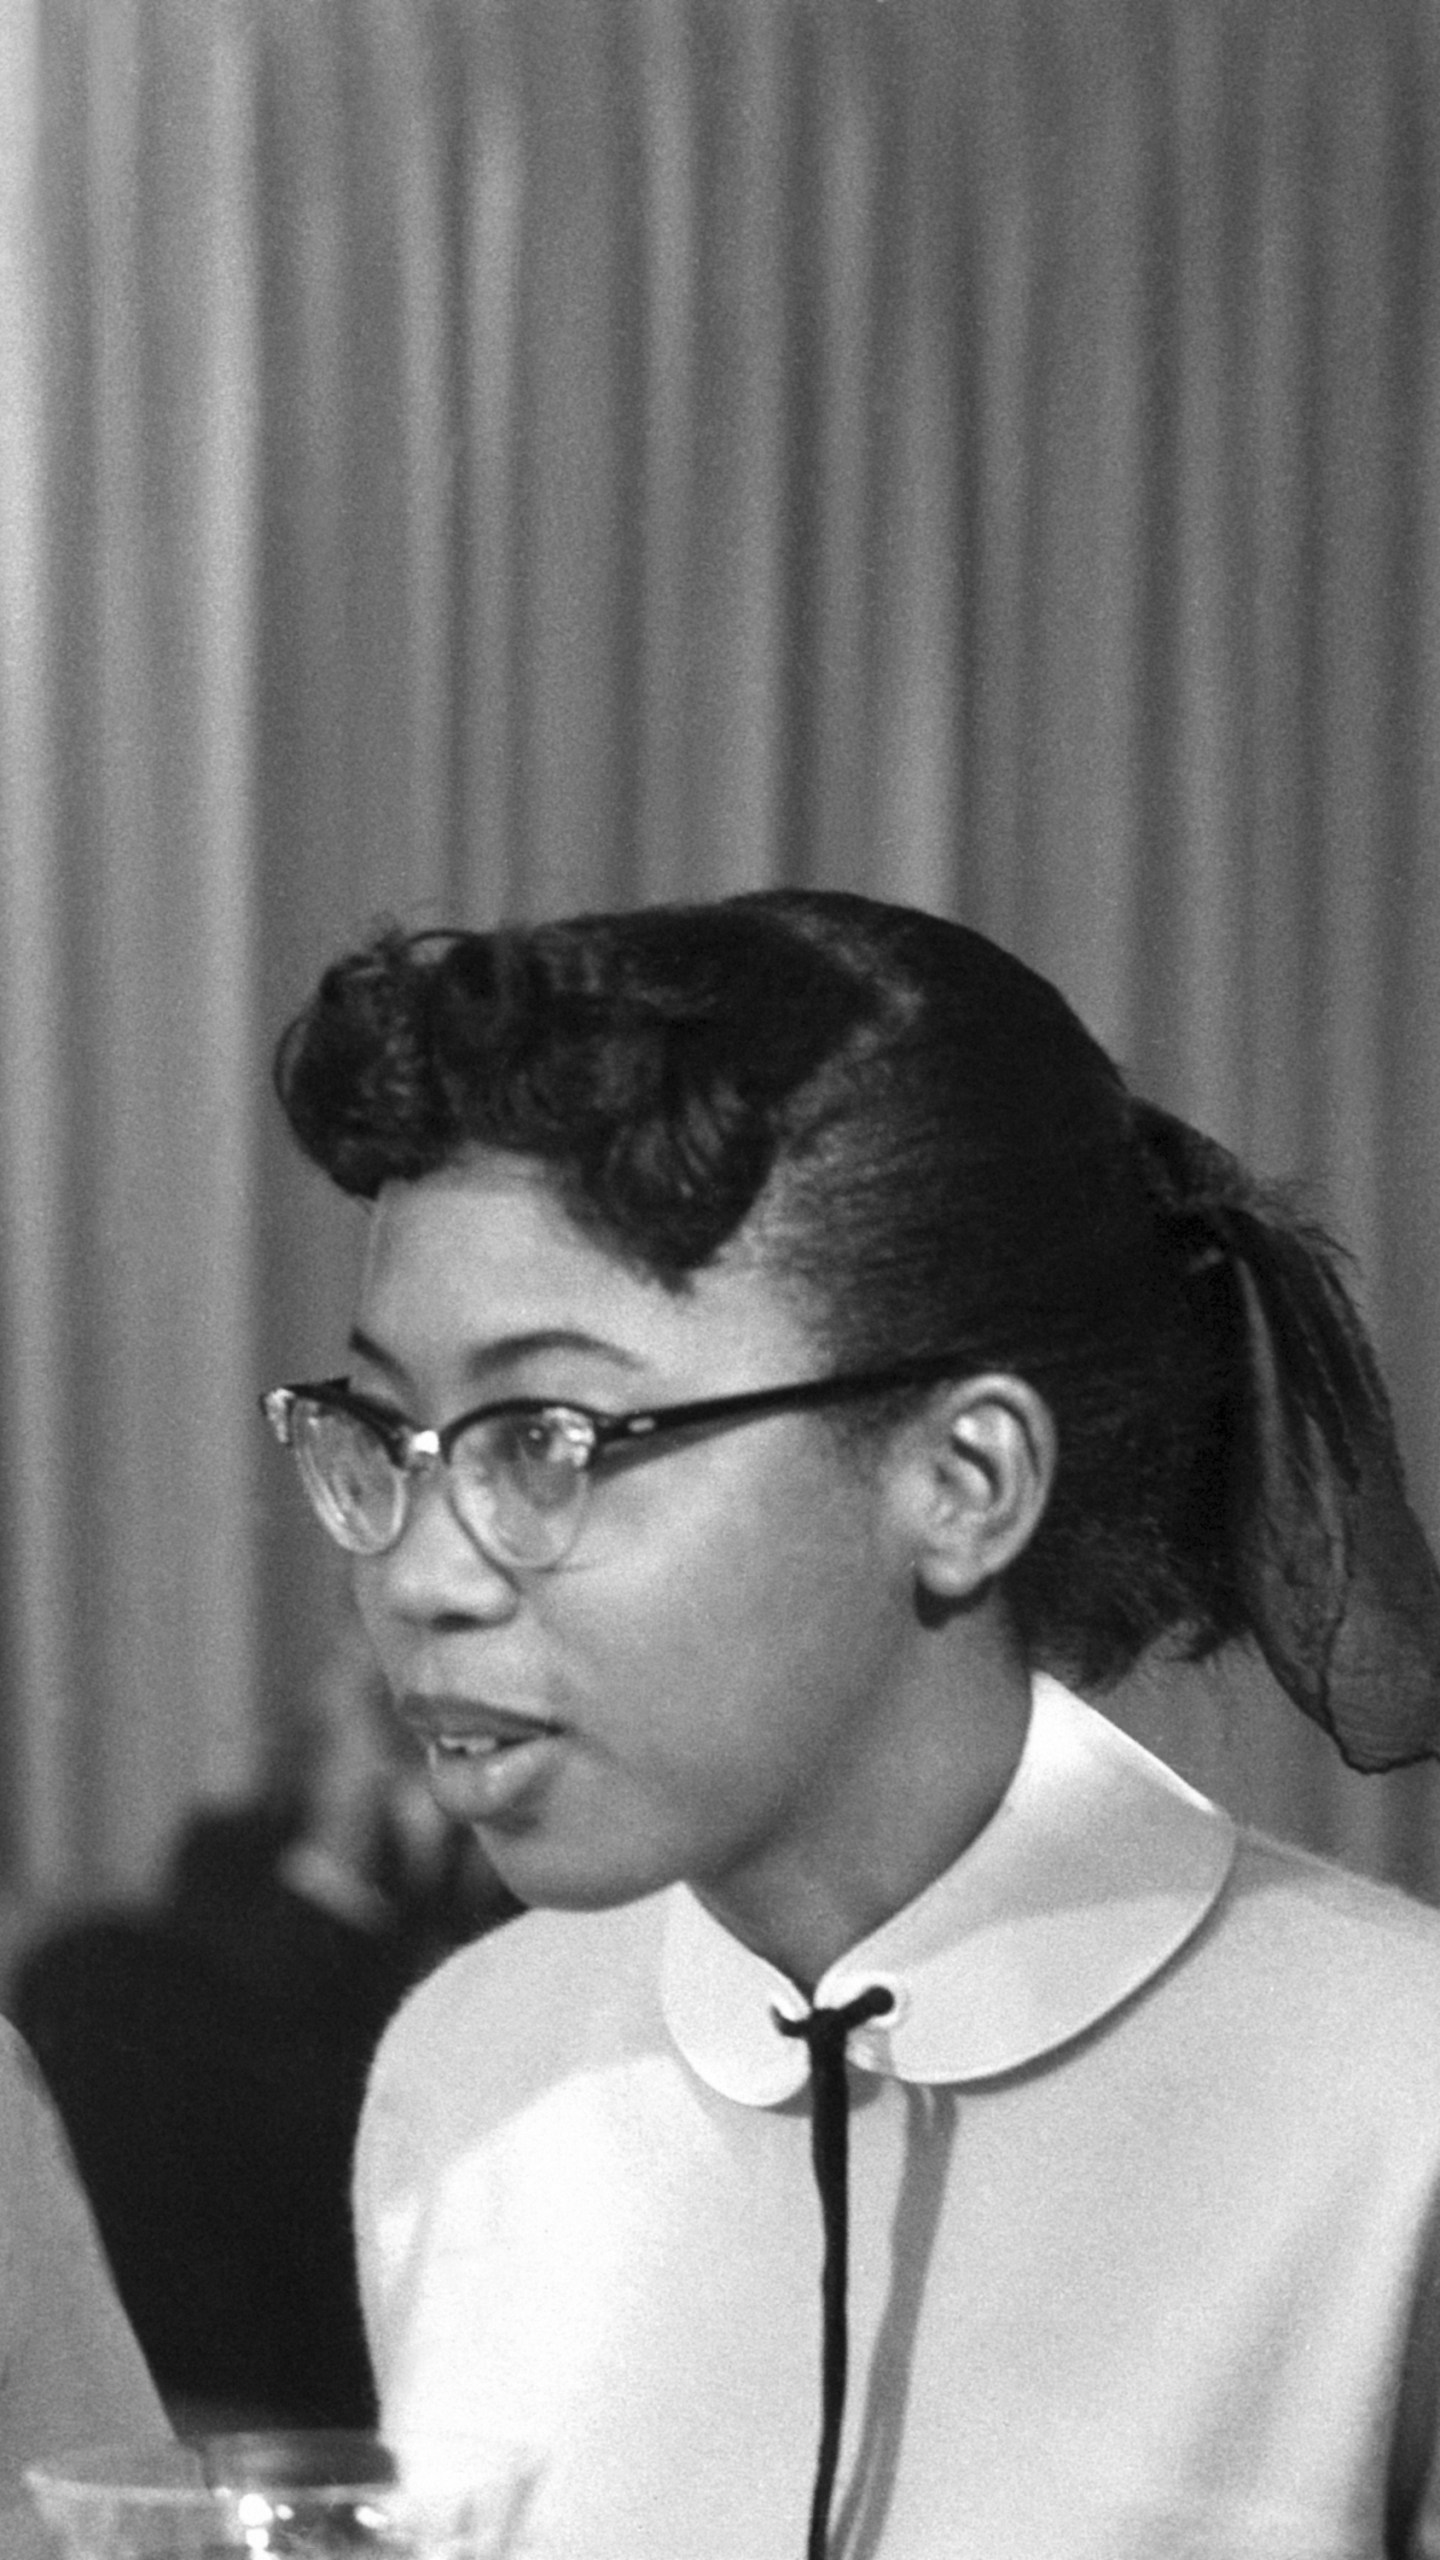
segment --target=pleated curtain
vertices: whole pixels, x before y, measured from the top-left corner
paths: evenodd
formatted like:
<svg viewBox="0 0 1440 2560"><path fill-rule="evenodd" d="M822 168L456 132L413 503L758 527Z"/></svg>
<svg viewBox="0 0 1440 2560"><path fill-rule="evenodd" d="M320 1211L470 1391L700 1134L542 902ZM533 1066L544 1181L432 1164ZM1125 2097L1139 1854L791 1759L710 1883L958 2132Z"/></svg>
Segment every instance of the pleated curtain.
<svg viewBox="0 0 1440 2560"><path fill-rule="evenodd" d="M0 1841L8 1892L26 1902L142 1888L187 1806L246 1786L321 1642L333 1577L253 1409L261 1384L335 1363L364 1223L288 1153L267 1088L270 1048L325 959L379 917L474 923L797 880L909 899L984 927L1055 977L1142 1087L1311 1194L1357 1255L1422 1511L1440 1534L1440 229L1436 13L1386 0L0 0ZM1134 1683L1116 1711L1244 1813L1427 1891L1440 1891L1437 1796L1427 1774L1356 1782L1246 1668Z"/></svg>

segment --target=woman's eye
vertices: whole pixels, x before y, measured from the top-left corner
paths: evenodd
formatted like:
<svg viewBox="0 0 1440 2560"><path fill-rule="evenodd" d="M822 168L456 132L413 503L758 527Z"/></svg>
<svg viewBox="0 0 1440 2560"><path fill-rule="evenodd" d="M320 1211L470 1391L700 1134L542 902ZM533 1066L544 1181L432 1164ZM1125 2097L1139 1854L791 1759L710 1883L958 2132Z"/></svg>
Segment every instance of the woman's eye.
<svg viewBox="0 0 1440 2560"><path fill-rule="evenodd" d="M516 1453L531 1464L544 1465L552 1464L573 1469L584 1462L589 1450L588 1437L567 1417L555 1414L515 1417Z"/></svg>
<svg viewBox="0 0 1440 2560"><path fill-rule="evenodd" d="M511 1466L545 1465L558 1451L553 1427L545 1417L515 1416L501 1418L492 1427L490 1446L492 1454L499 1462Z"/></svg>
<svg viewBox="0 0 1440 2560"><path fill-rule="evenodd" d="M583 1434L577 1439L573 1426L558 1414L521 1414L489 1416L464 1435L455 1455L465 1464L487 1473L497 1470L527 1474L552 1469L571 1471L584 1464L588 1449Z"/></svg>

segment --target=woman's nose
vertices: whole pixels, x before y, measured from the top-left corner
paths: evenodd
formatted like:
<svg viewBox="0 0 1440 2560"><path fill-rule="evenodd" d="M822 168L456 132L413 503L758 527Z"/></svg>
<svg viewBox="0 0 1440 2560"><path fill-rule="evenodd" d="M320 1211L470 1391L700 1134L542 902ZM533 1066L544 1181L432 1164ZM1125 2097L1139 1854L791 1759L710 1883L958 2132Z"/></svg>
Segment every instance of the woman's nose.
<svg viewBox="0 0 1440 2560"><path fill-rule="evenodd" d="M450 1497L446 1469L439 1467L411 1479L407 1517L398 1541L368 1566L371 1588L389 1613L422 1627L465 1619L487 1623L504 1621L518 1605L519 1591L513 1572L496 1562L459 1518Z"/></svg>

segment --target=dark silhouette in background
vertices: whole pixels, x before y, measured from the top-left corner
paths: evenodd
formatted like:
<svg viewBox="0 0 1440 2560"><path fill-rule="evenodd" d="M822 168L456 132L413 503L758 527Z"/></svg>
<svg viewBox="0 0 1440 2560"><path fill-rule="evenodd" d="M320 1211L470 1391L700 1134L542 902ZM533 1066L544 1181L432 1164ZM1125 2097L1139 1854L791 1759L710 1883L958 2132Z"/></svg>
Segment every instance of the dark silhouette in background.
<svg viewBox="0 0 1440 2560"><path fill-rule="evenodd" d="M90 1913L53 1928L21 1956L8 2005L54 2092L128 2312L166 2402L181 2423L365 2424L374 2409L355 2284L349 2202L350 2157L366 2073L379 2032L408 1988L453 1947L516 1910L468 1834L444 1827L415 1771L404 1765L362 1632L347 1624L323 1667L303 1723L297 1763L249 1805L198 1813L178 1840L162 1896L153 1908Z"/></svg>

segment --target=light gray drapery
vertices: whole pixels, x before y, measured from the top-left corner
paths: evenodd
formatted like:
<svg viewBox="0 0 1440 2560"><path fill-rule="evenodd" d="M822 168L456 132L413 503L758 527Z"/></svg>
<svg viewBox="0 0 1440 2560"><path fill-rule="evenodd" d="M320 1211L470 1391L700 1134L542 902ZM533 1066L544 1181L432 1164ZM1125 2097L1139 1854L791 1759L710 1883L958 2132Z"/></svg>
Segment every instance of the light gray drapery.
<svg viewBox="0 0 1440 2560"><path fill-rule="evenodd" d="M191 1796L244 1783L268 1714L314 1640L321 1565L252 1413L256 1386L334 1357L353 1260L355 1223L285 1153L263 1087L270 1043L323 957L380 911L469 921L797 879L917 899L988 928L1057 977L1140 1083L1262 1164L1310 1180L1359 1256L1423 1511L1440 1530L1440 884L1435 713L1440 642L1440 75L1433 10L1375 0L19 0L0 0L0 1363L8 1485L0 1543L7 1871L31 1895L138 1882ZM1296 1720L1242 1682L1231 1700L1144 1691L1126 1711L1197 1773L1264 1819L1430 1888L1440 1880L1430 1780L1346 1781Z"/></svg>

